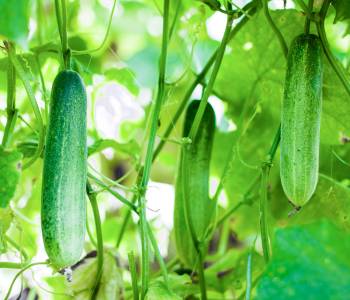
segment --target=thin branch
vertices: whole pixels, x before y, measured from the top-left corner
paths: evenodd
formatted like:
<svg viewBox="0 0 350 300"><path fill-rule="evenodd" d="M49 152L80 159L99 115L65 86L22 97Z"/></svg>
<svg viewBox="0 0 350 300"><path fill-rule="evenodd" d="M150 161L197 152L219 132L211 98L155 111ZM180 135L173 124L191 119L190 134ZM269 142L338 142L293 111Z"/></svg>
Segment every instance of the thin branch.
<svg viewBox="0 0 350 300"><path fill-rule="evenodd" d="M110 31L114 13L116 8L117 0L114 0L114 1L108 23L106 32L103 39L101 43L97 48L88 50L72 50L72 54L75 55L82 55L96 53L103 49L108 39L108 38Z"/></svg>
<svg viewBox="0 0 350 300"><path fill-rule="evenodd" d="M288 48L284 38L278 27L276 25L271 16L269 12L268 4L268 0L262 0L263 4L263 10L266 18L271 28L275 34L278 39L279 42L283 53L286 58L288 53Z"/></svg>
<svg viewBox="0 0 350 300"><path fill-rule="evenodd" d="M147 293L149 276L149 248L147 235L148 231L147 225L145 205L146 200L145 195L149 180L154 148L159 116L162 104L164 99L165 87L166 62L167 58L168 41L169 29L168 31L169 22L169 16L170 0L164 0L163 14L163 30L162 45L159 66L158 91L152 115L150 132L144 166L144 170L139 189L140 191L139 201L140 223L140 228L142 249L141 292L141 299L144 299Z"/></svg>
<svg viewBox="0 0 350 300"><path fill-rule="evenodd" d="M92 300L96 299L103 271L104 257L103 248L104 250L103 242L103 238L101 225L101 221L96 196L89 181L87 181L87 183L86 188L87 192L93 212L96 230L97 240L97 272L95 280L95 282L93 290L91 297Z"/></svg>

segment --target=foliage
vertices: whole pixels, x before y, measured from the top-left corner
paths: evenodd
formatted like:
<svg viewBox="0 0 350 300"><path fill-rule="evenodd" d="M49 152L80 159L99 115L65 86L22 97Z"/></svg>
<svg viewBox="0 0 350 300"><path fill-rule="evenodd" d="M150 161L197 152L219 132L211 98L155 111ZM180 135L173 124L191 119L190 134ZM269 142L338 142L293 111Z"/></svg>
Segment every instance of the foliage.
<svg viewBox="0 0 350 300"><path fill-rule="evenodd" d="M347 294L350 269L346 256L349 251L350 209L350 145L349 72L350 67L349 44L350 12L348 0L315 0L313 13L309 11L307 1L283 1L247 0L230 2L225 0L195 1L141 0L101 1L58 0L12 1L0 0L0 38L0 138L7 136L0 150L0 299L8 292L13 296L28 293L41 299L89 299L139 299L135 291L147 299L205 299L203 286L208 299L341 299ZM90 183L88 193L87 232L84 245L84 257L63 275L47 266L40 228L41 190L43 159L42 142L49 120L51 86L58 72L70 67L80 74L85 84L88 96L88 179ZM322 37L324 69L320 144L319 177L317 188L309 202L297 213L284 194L280 181L278 137L286 64L284 44L288 46L295 37L305 31L308 16L311 20L310 32ZM181 136L185 109L190 100L207 98L214 108L217 120L210 164L210 196L217 198L216 218L208 228L211 234L203 266L204 277L198 265L190 269L177 259L173 226L174 191L181 148L189 141ZM22 274L9 289L14 276L21 270ZM225 25L229 35L223 38ZM57 23L57 11L62 13ZM135 261L129 259L132 251Z"/></svg>

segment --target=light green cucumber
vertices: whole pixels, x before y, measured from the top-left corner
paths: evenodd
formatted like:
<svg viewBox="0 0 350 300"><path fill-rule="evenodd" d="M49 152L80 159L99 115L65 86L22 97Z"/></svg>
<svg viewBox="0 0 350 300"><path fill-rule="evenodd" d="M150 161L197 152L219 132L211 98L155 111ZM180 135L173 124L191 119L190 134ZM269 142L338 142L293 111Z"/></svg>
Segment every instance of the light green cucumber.
<svg viewBox="0 0 350 300"><path fill-rule="evenodd" d="M318 36L311 34L302 34L293 41L289 51L288 58L287 72L285 79L284 96L282 104L281 123L281 154L280 173L282 185L285 193L289 200L295 207L300 208L308 202L315 191L318 179L319 159L320 130L322 99L322 77L323 71L321 46Z"/></svg>

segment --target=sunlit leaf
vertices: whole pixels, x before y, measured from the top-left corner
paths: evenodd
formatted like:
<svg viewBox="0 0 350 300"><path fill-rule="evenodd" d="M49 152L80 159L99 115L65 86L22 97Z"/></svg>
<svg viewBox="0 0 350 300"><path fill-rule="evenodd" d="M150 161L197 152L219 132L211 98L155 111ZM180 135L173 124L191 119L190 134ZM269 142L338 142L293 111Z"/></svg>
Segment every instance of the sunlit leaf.
<svg viewBox="0 0 350 300"><path fill-rule="evenodd" d="M9 151L5 150L0 146L0 207L5 208L8 204L12 197L14 196L16 189L20 176L20 164L22 157L21 153L16 151Z"/></svg>

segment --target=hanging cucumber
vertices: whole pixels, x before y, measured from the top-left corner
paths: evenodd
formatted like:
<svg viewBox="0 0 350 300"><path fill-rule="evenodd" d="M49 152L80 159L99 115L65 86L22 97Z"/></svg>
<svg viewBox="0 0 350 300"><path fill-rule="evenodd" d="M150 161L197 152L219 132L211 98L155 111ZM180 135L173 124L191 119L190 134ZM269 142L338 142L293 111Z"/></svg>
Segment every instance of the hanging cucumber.
<svg viewBox="0 0 350 300"><path fill-rule="evenodd" d="M281 154L280 173L282 185L285 193L292 204L299 208L307 203L315 191L318 179L320 130L322 95L322 77L323 71L321 46L318 36L311 34L302 34L293 41L289 51L287 70L285 81L284 94L282 105L281 128Z"/></svg>
<svg viewBox="0 0 350 300"><path fill-rule="evenodd" d="M46 139L44 159L42 190L42 203L41 214L42 232L45 248L51 263L58 269L70 266L78 261L82 253L85 233L86 215L86 199L87 161L87 148L86 141L87 135L86 122L87 98L83 82L78 73L66 70L59 73L55 79L52 87L49 122Z"/></svg>
<svg viewBox="0 0 350 300"><path fill-rule="evenodd" d="M208 232L208 228L212 221L215 214L216 203L209 198L209 173L211 154L215 128L215 114L213 109L208 102L195 139L191 144L185 145L182 148L176 184L176 189L174 213L174 226L176 245L178 254L183 263L188 266L193 266L198 256L194 247L189 226L191 224L195 239L199 242L204 242ZM187 137L199 106L200 101L194 101L189 104L186 113L183 133L183 137Z"/></svg>

